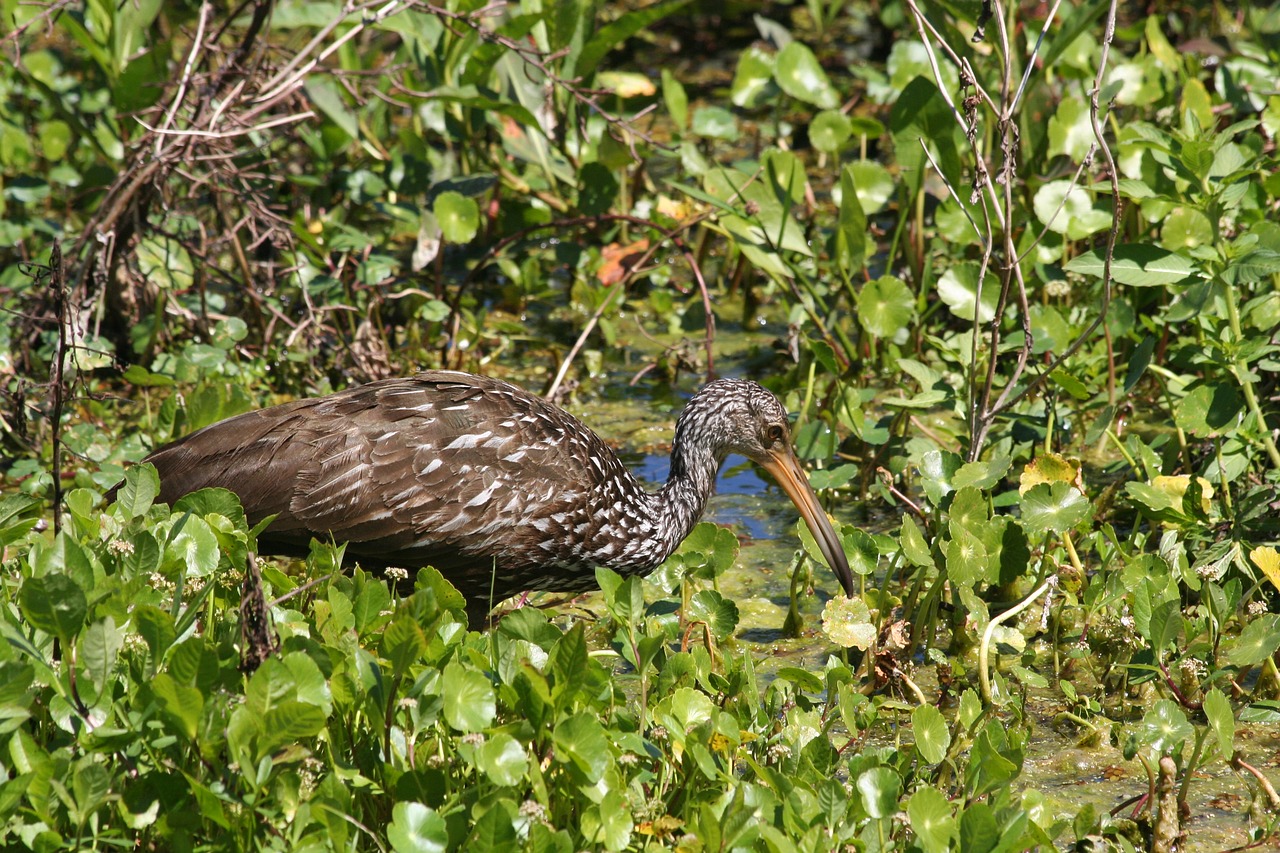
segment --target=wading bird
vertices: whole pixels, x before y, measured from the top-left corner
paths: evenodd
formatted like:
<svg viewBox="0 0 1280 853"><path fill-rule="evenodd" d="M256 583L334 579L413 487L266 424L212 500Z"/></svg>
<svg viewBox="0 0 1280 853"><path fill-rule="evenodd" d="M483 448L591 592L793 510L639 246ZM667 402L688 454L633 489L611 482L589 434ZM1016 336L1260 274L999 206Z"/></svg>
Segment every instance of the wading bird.
<svg viewBox="0 0 1280 853"><path fill-rule="evenodd" d="M717 471L728 454L742 454L767 470L795 503L847 594L852 594L852 576L841 545L792 450L787 415L777 398L755 382L727 379L712 382L694 395L679 417L672 442L669 478L655 493L646 490L601 438L566 411L508 382L459 372L429 371L239 415L204 428L149 455L161 482L160 500L170 503L200 488L221 487L238 494L251 525L272 514L277 517L258 539L263 553L306 554L312 537L348 543L346 557L369 569L435 567L466 597L473 626L500 600L525 590L578 592L596 588L594 566L605 566L623 575L650 573L676 549L698 520L714 488Z"/></svg>

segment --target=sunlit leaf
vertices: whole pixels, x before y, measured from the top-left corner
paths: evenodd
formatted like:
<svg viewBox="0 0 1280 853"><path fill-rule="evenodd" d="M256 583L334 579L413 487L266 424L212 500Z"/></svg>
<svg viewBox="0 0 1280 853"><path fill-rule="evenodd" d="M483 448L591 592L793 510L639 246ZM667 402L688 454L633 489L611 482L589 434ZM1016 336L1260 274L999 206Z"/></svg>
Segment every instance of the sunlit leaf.
<svg viewBox="0 0 1280 853"><path fill-rule="evenodd" d="M1260 663L1270 657L1280 646L1280 614L1264 613L1248 623L1226 654L1227 661L1235 666L1252 666Z"/></svg>
<svg viewBox="0 0 1280 853"><path fill-rule="evenodd" d="M868 649L876 636L876 625L872 622L869 606L859 597L836 596L827 602L822 613L822 628L825 635L833 642L845 648Z"/></svg>
<svg viewBox="0 0 1280 853"><path fill-rule="evenodd" d="M885 276L867 283L859 293L857 302L859 323L869 332L878 337L891 339L913 319L915 312L915 295L903 281L893 276Z"/></svg>
<svg viewBox="0 0 1280 853"><path fill-rule="evenodd" d="M463 732L480 732L491 723L496 713L496 704L492 686L487 678L476 670L464 668L460 663L452 662L445 667L442 681L443 711L446 722L455 730Z"/></svg>
<svg viewBox="0 0 1280 853"><path fill-rule="evenodd" d="M1077 526L1092 515L1093 509L1089 500L1074 485L1064 482L1055 482L1051 484L1044 483L1034 486L1020 498L1023 526L1031 533L1051 532L1061 534Z"/></svg>
<svg viewBox="0 0 1280 853"><path fill-rule="evenodd" d="M902 782L898 774L888 767L877 767L866 771L859 775L856 781L856 787L863 799L863 805L869 815L874 818L882 818L889 817L897 811L897 802L900 794Z"/></svg>
<svg viewBox="0 0 1280 853"><path fill-rule="evenodd" d="M945 795L935 788L922 786L913 793L907 804L907 814L911 828L925 853L944 853L951 849L951 842L956 833L956 823L951 811L951 806Z"/></svg>
<svg viewBox="0 0 1280 853"><path fill-rule="evenodd" d="M1271 546L1257 546L1249 552L1249 558L1277 590L1280 590L1280 551Z"/></svg>
<svg viewBox="0 0 1280 853"><path fill-rule="evenodd" d="M19 591L19 602L23 617L34 627L58 639L65 644L81 630L88 610L88 603L83 589L68 576L61 574L51 574L25 580Z"/></svg>
<svg viewBox="0 0 1280 853"><path fill-rule="evenodd" d="M779 51L775 60L774 76L779 86L789 96L824 109L833 109L839 106L839 98L829 78L810 49L799 41L792 41Z"/></svg>
<svg viewBox="0 0 1280 853"><path fill-rule="evenodd" d="M476 236L479 226L479 210L475 200L453 191L447 191L436 197L433 207L433 212L446 241L456 244L468 243Z"/></svg>
<svg viewBox="0 0 1280 853"><path fill-rule="evenodd" d="M391 822L386 828L387 839L395 853L443 853L450 848L446 820L434 810L421 803L401 801L393 805Z"/></svg>
<svg viewBox="0 0 1280 853"><path fill-rule="evenodd" d="M942 714L936 707L929 705L922 705L912 711L911 717L916 746L924 760L931 764L936 764L945 758L951 739L946 721Z"/></svg>

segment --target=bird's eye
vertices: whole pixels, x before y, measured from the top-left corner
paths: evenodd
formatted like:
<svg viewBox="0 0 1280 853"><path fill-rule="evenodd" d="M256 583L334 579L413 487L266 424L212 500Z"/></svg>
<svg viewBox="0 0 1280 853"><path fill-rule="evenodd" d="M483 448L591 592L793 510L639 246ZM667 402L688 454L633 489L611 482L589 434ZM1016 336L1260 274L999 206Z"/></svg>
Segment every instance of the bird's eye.
<svg viewBox="0 0 1280 853"><path fill-rule="evenodd" d="M772 444L784 440L785 436L785 430L781 425L775 424L769 427L767 431L767 436L771 445Z"/></svg>

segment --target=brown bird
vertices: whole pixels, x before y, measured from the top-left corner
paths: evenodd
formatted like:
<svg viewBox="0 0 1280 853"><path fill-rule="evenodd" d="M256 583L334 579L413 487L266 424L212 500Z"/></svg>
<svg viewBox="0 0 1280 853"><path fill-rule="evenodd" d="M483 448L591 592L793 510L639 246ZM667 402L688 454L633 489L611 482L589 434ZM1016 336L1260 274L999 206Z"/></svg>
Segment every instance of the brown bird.
<svg viewBox="0 0 1280 853"><path fill-rule="evenodd" d="M306 554L313 537L348 543L346 557L371 569L436 567L466 598L473 625L498 601L523 590L585 591L596 587L594 566L606 566L623 575L648 574L674 551L701 516L724 458L741 453L768 470L795 503L847 594L852 594L852 576L841 545L792 450L787 415L777 398L754 382L728 379L711 382L695 395L677 420L667 483L649 493L598 436L566 411L508 382L459 372L429 371L410 377L379 381L318 398L301 400L225 419L155 451L147 459L159 472L162 501L170 503L199 488L223 487L239 495L251 525L270 515L277 516L258 541L265 553Z"/></svg>

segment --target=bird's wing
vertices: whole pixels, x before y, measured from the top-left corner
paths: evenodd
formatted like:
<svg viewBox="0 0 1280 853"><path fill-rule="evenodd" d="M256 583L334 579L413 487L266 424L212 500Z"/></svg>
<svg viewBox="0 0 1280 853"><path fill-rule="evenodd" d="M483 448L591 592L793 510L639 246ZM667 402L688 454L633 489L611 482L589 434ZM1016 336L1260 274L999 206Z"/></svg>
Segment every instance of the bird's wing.
<svg viewBox="0 0 1280 853"><path fill-rule="evenodd" d="M154 454L165 501L205 486L221 486L238 493L251 520L277 515L264 539L303 547L313 534L351 542L352 554L404 565L459 565L480 556L518 565L563 562L566 555L553 553L544 543L581 521L587 496L617 459L599 451L600 441L571 416L519 388L500 381L446 372L431 372L408 378L377 382L326 397L292 403L244 415L216 424ZM550 529L539 519L555 519Z"/></svg>

